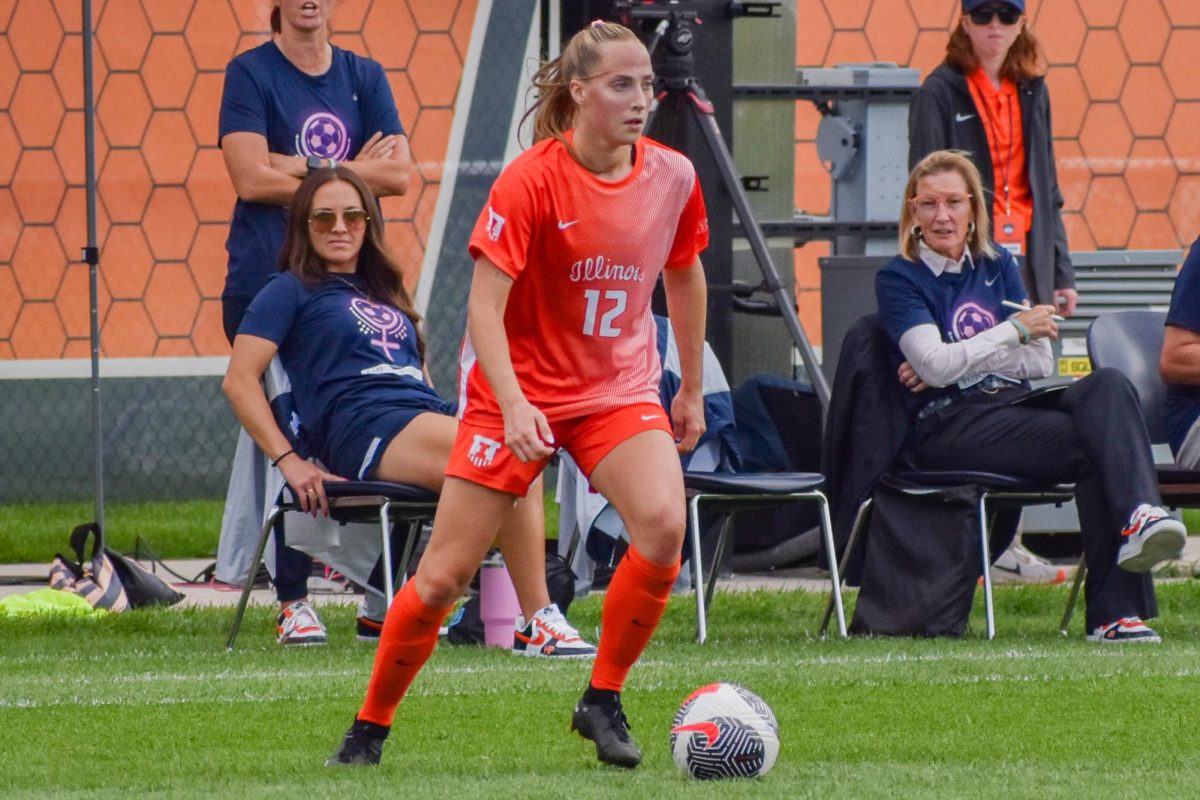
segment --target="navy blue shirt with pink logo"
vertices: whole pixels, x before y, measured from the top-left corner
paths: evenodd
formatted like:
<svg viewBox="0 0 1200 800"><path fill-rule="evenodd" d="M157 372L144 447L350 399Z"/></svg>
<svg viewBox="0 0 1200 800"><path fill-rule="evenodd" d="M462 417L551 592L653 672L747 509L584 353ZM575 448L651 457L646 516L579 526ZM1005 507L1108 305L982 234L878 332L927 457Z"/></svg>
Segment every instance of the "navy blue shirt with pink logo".
<svg viewBox="0 0 1200 800"><path fill-rule="evenodd" d="M920 324L935 324L947 344L965 340L1006 320L1014 312L1001 305L1006 300L1023 304L1029 301L1015 259L1006 249L999 248L996 259L981 255L972 265L968 261L961 272L936 275L926 264L896 256L876 274L875 288L880 317L893 343L894 364L898 367L904 358L898 347L899 340L906 331ZM963 391L958 385L931 389L918 393L904 392L911 413L944 395Z"/></svg>
<svg viewBox="0 0 1200 800"><path fill-rule="evenodd" d="M356 274L331 276L310 291L292 272L277 273L250 304L238 332L266 339L278 345L280 359L291 380L296 412L318 457L344 477L357 477L363 454L358 443L364 430L377 427L372 421L401 409L408 418L422 412L451 413L451 409L424 379L414 326L404 313L390 305L369 301ZM393 426L378 432L386 444L397 429Z"/></svg>
<svg viewBox="0 0 1200 800"><path fill-rule="evenodd" d="M386 75L379 63L333 46L330 70L319 76L308 75L295 67L271 40L234 58L227 66L219 120L219 138L238 131L264 135L271 153L350 160L357 156L364 142L378 131L385 135L404 134ZM226 245L230 265L223 297L253 298L275 271L286 230L287 209L279 206L237 200Z"/></svg>

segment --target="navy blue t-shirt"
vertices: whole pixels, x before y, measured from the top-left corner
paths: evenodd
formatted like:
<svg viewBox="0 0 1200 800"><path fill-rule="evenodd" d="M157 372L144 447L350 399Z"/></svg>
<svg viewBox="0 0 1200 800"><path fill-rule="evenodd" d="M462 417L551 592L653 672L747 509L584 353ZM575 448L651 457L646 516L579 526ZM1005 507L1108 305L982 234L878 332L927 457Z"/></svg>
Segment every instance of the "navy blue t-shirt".
<svg viewBox="0 0 1200 800"><path fill-rule="evenodd" d="M271 40L234 58L227 66L219 120L219 139L232 132L252 132L266 137L270 153L351 160L358 154L364 141L379 131L385 135L404 134L393 97L382 67L375 61L333 46L331 68L321 76L311 76L294 67ZM279 253L286 233L287 211L284 207L237 200L226 245L229 257L227 278L222 297L253 298L277 268Z"/></svg>
<svg viewBox="0 0 1200 800"><path fill-rule="evenodd" d="M1180 327L1200 334L1200 238L1192 246L1174 285L1170 307L1165 324ZM1167 391L1165 420L1173 453L1177 453L1192 426L1200 416L1200 385L1167 384Z"/></svg>
<svg viewBox="0 0 1200 800"><path fill-rule="evenodd" d="M327 464L359 420L389 405L447 413L446 405L434 389L425 383L413 324L405 314L390 305L374 303L367 299L357 275L331 276L311 291L291 272L277 273L250 304L237 333L258 336L278 344L280 359L291 380L296 410L318 456Z"/></svg>
<svg viewBox="0 0 1200 800"><path fill-rule="evenodd" d="M959 273L935 275L925 263L896 256L876 274L876 296L880 317L893 343L893 360L896 367L905 360L899 348L900 337L909 329L922 324L936 324L945 343L962 341L991 328L1007 319L1014 312L1001 305L1004 300L1025 304L1028 299L1015 259L1005 248L997 248L998 254L995 259L982 255ZM941 396L962 391L956 384L941 388L932 388L920 393L905 392L907 407L913 412Z"/></svg>

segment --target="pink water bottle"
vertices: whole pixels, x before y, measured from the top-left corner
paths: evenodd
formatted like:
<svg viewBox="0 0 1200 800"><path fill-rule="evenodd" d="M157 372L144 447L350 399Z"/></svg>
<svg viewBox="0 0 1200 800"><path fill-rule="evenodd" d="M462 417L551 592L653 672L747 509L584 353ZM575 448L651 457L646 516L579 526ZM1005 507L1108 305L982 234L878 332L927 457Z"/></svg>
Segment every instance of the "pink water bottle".
<svg viewBox="0 0 1200 800"><path fill-rule="evenodd" d="M484 625L485 641L487 647L501 647L511 649L514 642L514 629L516 618L522 613L512 581L506 566L501 560L486 561L482 564L480 584L481 616Z"/></svg>

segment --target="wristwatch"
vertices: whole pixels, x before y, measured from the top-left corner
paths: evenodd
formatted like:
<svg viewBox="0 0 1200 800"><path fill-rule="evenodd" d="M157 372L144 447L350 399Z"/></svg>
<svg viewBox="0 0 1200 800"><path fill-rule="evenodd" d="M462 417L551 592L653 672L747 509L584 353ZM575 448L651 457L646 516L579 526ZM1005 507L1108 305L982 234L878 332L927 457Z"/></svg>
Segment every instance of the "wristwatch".
<svg viewBox="0 0 1200 800"><path fill-rule="evenodd" d="M327 159L317 156L309 155L306 161L307 171L310 173L316 170L324 168L327 166Z"/></svg>

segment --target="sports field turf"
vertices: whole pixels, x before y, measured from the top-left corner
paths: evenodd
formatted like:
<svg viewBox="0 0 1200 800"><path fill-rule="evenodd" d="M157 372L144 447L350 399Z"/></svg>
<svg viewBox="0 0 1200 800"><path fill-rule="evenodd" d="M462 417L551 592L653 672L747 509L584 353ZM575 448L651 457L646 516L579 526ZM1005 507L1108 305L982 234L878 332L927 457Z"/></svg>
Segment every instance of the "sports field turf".
<svg viewBox="0 0 1200 800"><path fill-rule="evenodd" d="M625 704L646 757L641 769L626 773L597 765L591 745L566 732L570 710L587 677L585 663L553 664L475 648L440 647L403 706L380 769L330 770L321 766L352 718L365 683L374 648L354 642L352 606L328 608L331 643L327 647L285 651L273 643L269 608L253 609L234 655L221 647L230 609L140 611L96 621L15 621L0 623L0 797L177 798L704 797L1177 798L1195 796L1200 773L1196 707L1200 691L1200 581L1162 586L1161 646L1104 647L1055 633L1065 588L998 588L999 639L819 641L811 638L821 597L800 592L717 596L710 639L703 648L692 643L692 598L673 598L663 627L630 680ZM766 779L733 785L691 783L676 773L667 748L669 722L678 702L698 685L717 680L741 682L762 695L775 709L783 733L780 762ZM573 605L570 615L582 631L593 633L600 614L597 597Z"/></svg>

